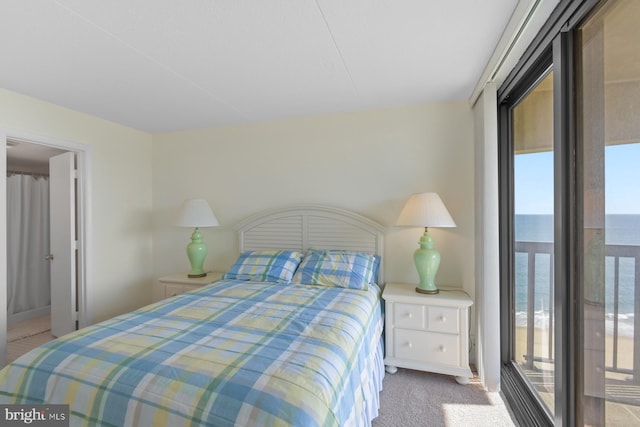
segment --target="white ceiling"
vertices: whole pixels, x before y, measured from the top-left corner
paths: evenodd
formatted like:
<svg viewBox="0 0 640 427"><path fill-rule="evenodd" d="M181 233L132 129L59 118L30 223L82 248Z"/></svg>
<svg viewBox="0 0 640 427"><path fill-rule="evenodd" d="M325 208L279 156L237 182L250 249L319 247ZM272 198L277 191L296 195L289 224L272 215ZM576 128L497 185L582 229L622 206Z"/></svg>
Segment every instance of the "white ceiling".
<svg viewBox="0 0 640 427"><path fill-rule="evenodd" d="M519 0L99 0L0 0L0 87L28 95L151 133L155 133L394 106L469 99Z"/></svg>

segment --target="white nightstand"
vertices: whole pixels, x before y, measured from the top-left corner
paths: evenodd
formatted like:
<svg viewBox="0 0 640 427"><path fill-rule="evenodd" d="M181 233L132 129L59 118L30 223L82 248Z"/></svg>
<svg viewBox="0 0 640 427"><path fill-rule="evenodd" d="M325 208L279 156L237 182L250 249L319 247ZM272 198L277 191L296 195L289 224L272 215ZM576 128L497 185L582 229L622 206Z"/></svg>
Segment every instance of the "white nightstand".
<svg viewBox="0 0 640 427"><path fill-rule="evenodd" d="M167 298L181 294L215 282L221 279L223 273L219 272L208 272L207 276L199 278L189 278L187 273L176 274L159 278L158 280L163 288L163 294L164 298Z"/></svg>
<svg viewBox="0 0 640 427"><path fill-rule="evenodd" d="M427 371L455 376L458 383L467 385L472 375L469 365L469 311L472 301L464 291L441 288L438 294L429 295L417 293L414 285L391 283L386 283L382 297L385 301L385 345L386 353L384 361L388 373L396 373L398 367Z"/></svg>

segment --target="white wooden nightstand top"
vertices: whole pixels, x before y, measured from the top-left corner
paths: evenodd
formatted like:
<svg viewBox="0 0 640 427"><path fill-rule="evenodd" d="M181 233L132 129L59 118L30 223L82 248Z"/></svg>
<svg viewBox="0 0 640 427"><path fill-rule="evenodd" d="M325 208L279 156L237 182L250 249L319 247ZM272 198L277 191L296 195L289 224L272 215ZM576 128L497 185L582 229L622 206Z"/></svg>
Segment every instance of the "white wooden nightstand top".
<svg viewBox="0 0 640 427"><path fill-rule="evenodd" d="M184 284L193 285L198 285L203 286L218 281L221 277L223 273L219 272L208 272L207 276L198 278L189 278L188 273L184 272L186 273L175 274L159 278L158 281L162 283Z"/></svg>
<svg viewBox="0 0 640 427"><path fill-rule="evenodd" d="M415 291L416 284L394 283L387 283L384 288L383 297L386 300L409 303L445 306L467 307L471 306L473 302L467 293L461 289L448 287L444 288L439 288L440 293L434 294L423 294Z"/></svg>

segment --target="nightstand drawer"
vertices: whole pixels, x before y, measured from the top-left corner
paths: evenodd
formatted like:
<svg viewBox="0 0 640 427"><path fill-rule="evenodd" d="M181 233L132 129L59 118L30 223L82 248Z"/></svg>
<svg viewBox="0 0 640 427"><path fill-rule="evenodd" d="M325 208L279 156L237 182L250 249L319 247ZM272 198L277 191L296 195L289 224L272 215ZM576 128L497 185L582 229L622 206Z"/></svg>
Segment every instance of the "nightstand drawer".
<svg viewBox="0 0 640 427"><path fill-rule="evenodd" d="M395 303L394 326L413 329L424 329L425 325L424 319L425 319L424 311L425 307L422 305L399 303Z"/></svg>
<svg viewBox="0 0 640 427"><path fill-rule="evenodd" d="M457 334L460 330L459 323L458 308L448 307L430 306L427 308L428 314L426 327L430 331Z"/></svg>
<svg viewBox="0 0 640 427"><path fill-rule="evenodd" d="M160 299L167 298L182 294L202 287L213 283L221 279L222 273L218 272L209 272L206 276L197 278L189 278L187 273L176 274L159 278L158 282L161 293L154 296L154 300L156 301Z"/></svg>
<svg viewBox="0 0 640 427"><path fill-rule="evenodd" d="M437 333L416 331L401 329L395 329L395 357L420 362L427 360L432 363L454 366L460 366L459 354L460 356L459 340L458 336Z"/></svg>

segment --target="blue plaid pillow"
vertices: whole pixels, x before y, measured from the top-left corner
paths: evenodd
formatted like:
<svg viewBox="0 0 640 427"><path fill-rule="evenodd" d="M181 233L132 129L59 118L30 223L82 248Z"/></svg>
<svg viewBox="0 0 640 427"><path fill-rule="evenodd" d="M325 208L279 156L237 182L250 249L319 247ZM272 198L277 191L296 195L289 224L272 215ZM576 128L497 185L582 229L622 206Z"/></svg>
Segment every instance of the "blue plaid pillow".
<svg viewBox="0 0 640 427"><path fill-rule="evenodd" d="M302 258L303 254L297 251L285 250L262 250L258 251L248 251L241 254L227 273L223 275L223 279L228 279L285 283L290 283L296 269Z"/></svg>
<svg viewBox="0 0 640 427"><path fill-rule="evenodd" d="M324 285L355 289L367 290L370 283L374 282L378 259L373 255L364 253L334 250L310 250L305 255L292 280L293 283Z"/></svg>

